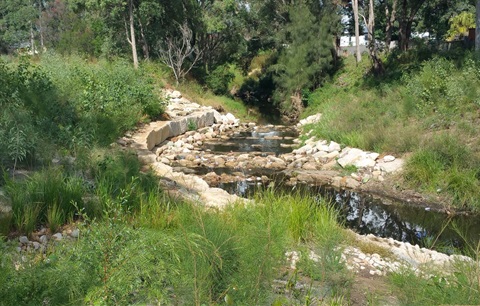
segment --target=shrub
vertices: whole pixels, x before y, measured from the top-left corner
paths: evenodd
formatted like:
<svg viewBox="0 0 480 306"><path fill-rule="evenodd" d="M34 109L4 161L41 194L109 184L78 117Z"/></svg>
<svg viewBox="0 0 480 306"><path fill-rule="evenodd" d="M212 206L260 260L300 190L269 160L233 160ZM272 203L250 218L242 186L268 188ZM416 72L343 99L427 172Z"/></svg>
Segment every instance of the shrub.
<svg viewBox="0 0 480 306"><path fill-rule="evenodd" d="M207 86L217 95L223 95L228 94L228 89L229 83L235 78L235 74L230 71L230 67L226 64L224 65L220 65L207 76L206 81Z"/></svg>

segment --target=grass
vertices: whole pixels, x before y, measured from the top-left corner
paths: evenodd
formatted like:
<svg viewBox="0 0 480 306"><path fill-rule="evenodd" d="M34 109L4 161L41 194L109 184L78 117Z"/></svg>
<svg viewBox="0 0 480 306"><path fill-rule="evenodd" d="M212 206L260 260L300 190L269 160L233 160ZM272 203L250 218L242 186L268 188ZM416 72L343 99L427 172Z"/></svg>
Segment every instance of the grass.
<svg viewBox="0 0 480 306"><path fill-rule="evenodd" d="M406 186L430 194L441 195L451 201L455 207L478 211L480 207L478 199L480 195L479 167L480 153L477 136L480 131L476 116L480 106L477 102L477 89L480 85L480 76L477 72L480 64L468 53L463 54L463 58L451 60L447 54L425 57L420 51L411 51L411 58L406 55L393 55L386 61L387 69L386 75L380 80L367 75L369 61L364 61L357 66L352 57L346 58L343 67L332 81L310 95L305 116L319 112L323 114L322 119L319 123L308 126L318 138L335 141L344 146L350 146L381 153L399 155L411 153L403 176Z"/></svg>
<svg viewBox="0 0 480 306"><path fill-rule="evenodd" d="M298 265L301 273L329 286L327 298L333 298L345 289L344 266L340 261L338 245L344 234L337 222L337 214L329 204L302 194L288 195L271 190L257 196L255 205L233 205L222 211L206 210L200 206L169 198L162 193L152 178L143 178L126 156L118 153L105 165L105 158L91 162L98 167L94 170L96 186L113 182L119 183L119 188L106 188L100 198L103 215L92 217L82 211L80 227L81 237L78 241L58 245L50 249L45 259L29 259L22 269L13 269L14 253L2 257L5 278L16 281L4 283L0 291L2 298L0 305L16 304L28 301L35 304L47 301L51 305L66 303L142 304L146 303L175 304L221 304L226 296L238 304L249 305L271 303L277 299L271 288L273 279L282 277L282 271L286 265L285 251L313 249L325 259L308 263L308 255L304 256L305 264ZM49 206L46 222L53 227L59 225L58 217L62 212L58 201ZM296 303L309 298L319 298L319 292L312 291L307 294L288 297L288 303ZM40 275L47 279L39 283L34 280ZM129 168L136 180L128 180Z"/></svg>
<svg viewBox="0 0 480 306"><path fill-rule="evenodd" d="M16 181L7 178L6 183L6 189L7 193L11 199L12 211L14 222L18 230L23 231L29 234L38 226L43 223L50 222L58 224L64 223L68 220L72 220L76 211L76 205L79 207L85 207L82 197L85 191L82 178L63 173L61 169L57 168L51 168L35 173L23 181Z"/></svg>
<svg viewBox="0 0 480 306"><path fill-rule="evenodd" d="M256 121L260 118L258 112L254 109L247 106L241 101L225 96L218 96L193 81L189 81L180 85L179 88L183 95L193 102L212 107L218 110L222 110L225 112L230 112L243 121Z"/></svg>
<svg viewBox="0 0 480 306"><path fill-rule="evenodd" d="M412 271L406 271L399 273L393 273L390 278L393 287L403 305L437 305L444 304L467 305L476 305L480 303L480 281L478 277L478 261L473 263L456 262L453 274L442 276L437 276L442 274L437 271L427 271L420 277Z"/></svg>

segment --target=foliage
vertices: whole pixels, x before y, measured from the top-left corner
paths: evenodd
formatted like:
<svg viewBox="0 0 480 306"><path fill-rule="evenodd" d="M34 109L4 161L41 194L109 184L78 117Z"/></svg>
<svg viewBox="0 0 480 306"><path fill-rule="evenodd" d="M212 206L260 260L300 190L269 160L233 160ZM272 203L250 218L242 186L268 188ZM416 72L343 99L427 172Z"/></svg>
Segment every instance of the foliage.
<svg viewBox="0 0 480 306"><path fill-rule="evenodd" d="M153 94L153 85L149 77L133 70L126 63L119 61L111 63L87 64L78 57L63 57L52 55L43 57L40 65L34 65L24 58L17 64L0 64L1 83L0 94L0 103L3 111L0 115L0 139L4 145L0 149L0 159L4 165L9 166L28 161L32 163L38 160L45 163L49 163L56 149L62 148L76 157L83 149L91 147L96 143L109 144L127 130L132 128L147 116L153 119L159 116L163 111L163 106L159 98Z"/></svg>
<svg viewBox="0 0 480 306"><path fill-rule="evenodd" d="M322 200L315 203L312 198L300 194L292 196L280 195L273 190L257 197L257 205L233 205L221 212L209 211L193 204L174 202L169 199L155 196L157 187L139 180L139 186L153 197L142 204L140 210L132 210L125 207L122 199L111 197L108 203L104 204L103 219L94 220L83 214L83 225L78 223L81 235L78 241L61 243L48 249L46 258L26 258L19 270L14 270L15 252L2 257L0 267L4 276L0 293L2 297L0 304L43 303L47 301L51 305L68 303L117 304L147 304L151 303L170 304L220 304L226 296L238 304L252 305L269 303L275 297L271 290L272 280L280 275L281 270L285 264L284 251L299 247L299 238L312 246L327 260L314 263L323 270L321 280L338 281L338 290L346 285L338 277L328 278L334 270L341 273L343 265L333 259L339 258L337 244L342 238L343 233L336 222L336 212ZM305 273L319 273L304 265ZM132 188L125 193L127 198L132 198ZM311 208L315 210L313 214L304 214Z"/></svg>
<svg viewBox="0 0 480 306"><path fill-rule="evenodd" d="M438 276L438 272L430 276L422 275L420 277L413 272L406 271L399 273L394 273L391 277L391 281L399 295L400 300L403 305L412 305L469 304L478 304L480 300L478 293L480 286L478 278L478 269L475 263L465 263L457 262L453 274L446 276Z"/></svg>
<svg viewBox="0 0 480 306"><path fill-rule="evenodd" d="M274 79L277 86L277 102L285 103L281 107L286 110L302 110L301 91L316 88L322 81L332 62L331 43L332 35L329 31L329 22L333 22L327 14L317 18L305 3L291 8L289 12L290 23L287 24L282 33L284 47L276 65L271 68L275 70L276 75ZM297 68L302 66L302 70Z"/></svg>
<svg viewBox="0 0 480 306"><path fill-rule="evenodd" d="M468 36L468 32L470 28L475 28L475 17L473 13L467 12L465 11L449 19L450 28L446 35L446 39L448 42L461 37Z"/></svg>
<svg viewBox="0 0 480 306"><path fill-rule="evenodd" d="M319 112L323 114L320 122L309 127L318 138L337 141L341 144L379 152L390 152L396 154L413 151L403 176L408 187L419 187L425 192L433 194L440 193L450 198L456 206L477 210L479 190L478 163L479 159L476 138L478 131L475 114L479 109L477 88L480 83L478 61L468 53L459 54L450 52L427 56L413 52L400 55L395 65L392 60L396 55L390 55L386 79L379 80L366 74L367 66L355 66L353 58L347 58L345 65L332 83L324 86L311 94L305 115ZM449 130L445 135L441 135L443 130Z"/></svg>
<svg viewBox="0 0 480 306"><path fill-rule="evenodd" d="M452 197L456 206L468 206L477 210L480 208L480 204L477 199L480 183L479 179L480 173L478 170L480 165L480 158L460 141L456 135L442 134L435 137L429 142L425 144L422 148L415 152L408 162L404 174L407 181L413 185L433 191L438 191L446 190Z"/></svg>
<svg viewBox="0 0 480 306"><path fill-rule="evenodd" d="M13 217L16 228L29 234L39 225L48 223L57 225L62 225L68 220L72 220L78 208L82 209L87 207L82 198L84 194L85 190L83 179L62 173L62 169L56 169L53 168L36 173L23 181L16 181L6 178L6 190L11 200Z"/></svg>
<svg viewBox="0 0 480 306"><path fill-rule="evenodd" d="M208 75L206 79L206 83L213 92L218 95L224 95L229 93L228 90L229 83L233 80L235 76L230 70L229 65L220 65Z"/></svg>

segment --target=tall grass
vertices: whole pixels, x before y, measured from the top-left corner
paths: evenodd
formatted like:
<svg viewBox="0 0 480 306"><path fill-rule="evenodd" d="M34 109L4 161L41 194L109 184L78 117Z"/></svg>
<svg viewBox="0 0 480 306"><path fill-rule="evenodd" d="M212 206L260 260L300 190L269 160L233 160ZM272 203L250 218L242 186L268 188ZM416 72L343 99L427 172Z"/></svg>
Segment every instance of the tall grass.
<svg viewBox="0 0 480 306"><path fill-rule="evenodd" d="M12 211L14 222L18 230L30 233L39 225L52 222L57 224L64 223L68 220L72 220L78 207L84 207L83 196L85 192L84 179L66 174L59 168L50 168L36 173L22 181L16 181L6 178L6 189L7 193L11 199Z"/></svg>
<svg viewBox="0 0 480 306"><path fill-rule="evenodd" d="M429 191L441 191L445 190L453 199L453 204L459 207L467 207L477 210L480 208L480 201L477 199L480 192L480 157L466 145L462 143L458 135L449 133L442 133L432 138L429 142L425 142L412 156L407 163L404 175L407 181L414 185Z"/></svg>
<svg viewBox="0 0 480 306"><path fill-rule="evenodd" d="M424 267L420 274L412 271L405 271L394 273L390 276L390 280L393 290L398 296L403 305L439 305L444 304L467 305L476 305L480 304L480 242L468 240L458 224L454 223L453 227L459 236L463 238L466 246L466 251L472 260L468 261L457 259L447 271L437 271Z"/></svg>
<svg viewBox="0 0 480 306"><path fill-rule="evenodd" d="M336 222L336 213L328 204L300 194L291 196L270 191L257 197L255 205L233 205L222 211L207 210L194 204L179 202L157 193L155 187L143 185L148 191L141 196L139 210L124 210L121 201L112 200L110 204L104 204L105 215L103 219L94 220L85 215L85 224L80 226L81 238L76 242L58 246L51 250L46 260L35 261L18 270L13 269L10 257L5 257L5 276L16 281L5 282L0 289L1 305L29 302L35 304L47 302L51 305L68 303L117 304L222 304L226 296L239 305L272 304L277 298L271 287L274 279L283 277L283 272L288 263L285 257L285 251L313 249L321 255L321 262L309 262L307 250L298 271L336 288L345 288L345 283L337 281L339 277L328 277L335 271L340 274L342 263L336 261L338 252L336 247L343 237L343 232ZM298 303L303 297L288 297L287 304ZM311 292L319 298L325 298L325 292ZM42 282L36 281L41 274ZM336 294L332 289L328 295Z"/></svg>

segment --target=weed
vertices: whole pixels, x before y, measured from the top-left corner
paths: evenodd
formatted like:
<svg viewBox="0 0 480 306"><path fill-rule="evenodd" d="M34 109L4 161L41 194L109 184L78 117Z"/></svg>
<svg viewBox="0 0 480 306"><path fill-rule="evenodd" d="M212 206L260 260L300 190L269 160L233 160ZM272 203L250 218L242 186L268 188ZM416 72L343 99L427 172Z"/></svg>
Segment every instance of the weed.
<svg viewBox="0 0 480 306"><path fill-rule="evenodd" d="M197 126L196 122L190 119L189 119L187 123L187 127L188 131L193 131L197 130Z"/></svg>

